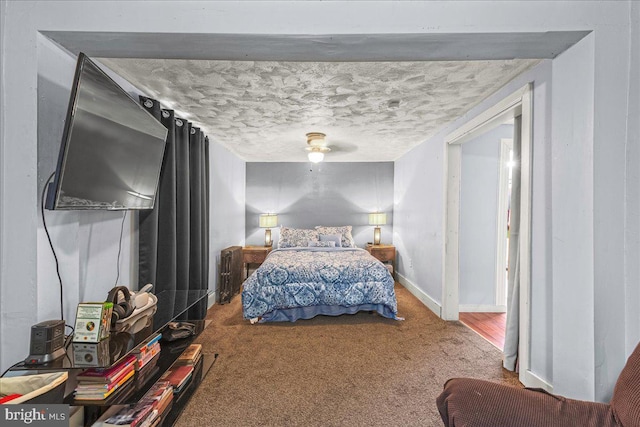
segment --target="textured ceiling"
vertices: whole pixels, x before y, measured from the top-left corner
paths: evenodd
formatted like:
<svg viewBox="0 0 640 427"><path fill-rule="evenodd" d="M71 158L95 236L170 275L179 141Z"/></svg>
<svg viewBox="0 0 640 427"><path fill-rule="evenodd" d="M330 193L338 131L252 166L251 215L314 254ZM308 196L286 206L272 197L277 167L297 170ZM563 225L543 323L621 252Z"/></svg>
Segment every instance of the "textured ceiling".
<svg viewBox="0 0 640 427"><path fill-rule="evenodd" d="M430 137L538 61L533 60L383 62L292 62L98 58L101 62L166 107L175 109L177 114L201 127L208 136L245 160L259 162L306 161L306 132L323 132L332 151L325 156L325 161L393 161ZM395 109L389 104L398 101Z"/></svg>

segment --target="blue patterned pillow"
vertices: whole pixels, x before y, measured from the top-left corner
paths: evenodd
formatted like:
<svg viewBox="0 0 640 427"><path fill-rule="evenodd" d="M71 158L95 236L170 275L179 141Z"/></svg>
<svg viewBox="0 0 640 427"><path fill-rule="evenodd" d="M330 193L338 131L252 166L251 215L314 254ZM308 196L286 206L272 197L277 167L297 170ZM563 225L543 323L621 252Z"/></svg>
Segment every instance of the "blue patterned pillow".
<svg viewBox="0 0 640 427"><path fill-rule="evenodd" d="M320 235L335 235L337 234L341 236L341 247L347 247L351 248L356 247L353 238L352 233L352 226L339 226L335 227L319 226L314 227Z"/></svg>
<svg viewBox="0 0 640 427"><path fill-rule="evenodd" d="M309 247L336 247L336 242L332 240L333 241L315 241L311 240L307 243Z"/></svg>
<svg viewBox="0 0 640 427"><path fill-rule="evenodd" d="M319 234L316 230L310 229L297 229L281 226L280 231L280 237L278 243L278 248L301 247L307 247L310 240L316 241L319 240Z"/></svg>

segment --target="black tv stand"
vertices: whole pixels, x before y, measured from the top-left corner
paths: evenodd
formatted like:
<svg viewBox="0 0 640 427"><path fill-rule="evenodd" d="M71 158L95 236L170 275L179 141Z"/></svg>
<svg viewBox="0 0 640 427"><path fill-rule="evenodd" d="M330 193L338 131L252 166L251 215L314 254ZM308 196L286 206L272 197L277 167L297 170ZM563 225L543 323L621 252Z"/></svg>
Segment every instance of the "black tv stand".
<svg viewBox="0 0 640 427"><path fill-rule="evenodd" d="M160 340L161 349L157 362L157 370L142 381L138 381L137 374L111 396L100 401L75 400L73 393L77 384L76 376L83 370L89 368L108 368L138 348L149 337L164 330L169 323L185 317L189 309L198 304L206 304L209 293L204 291L165 291L158 293L157 311L149 321L149 325L132 335L133 344L117 354L102 351L96 354L103 354L104 358L98 358L89 366L74 355L73 345L69 346L67 355L48 364L30 367L19 367L12 370L35 370L42 371L69 370L69 376L66 386L64 403L74 407L84 407L83 426L91 426L109 407L129 405L137 402L175 361L186 347L191 344L210 322L205 320L181 320L196 324L196 333L189 337L170 342ZM204 354L195 366L190 383L179 393L175 394L171 410L165 416L161 426L170 426L174 424L193 393L207 374L215 362L217 354ZM119 339L117 334L112 333L110 337L95 345L108 347L112 340Z"/></svg>
<svg viewBox="0 0 640 427"><path fill-rule="evenodd" d="M158 362L159 371L145 383L145 386L126 396L121 395L121 399L116 400L107 405L90 405L83 403L78 404L71 399L68 403L72 405L84 407L84 426L90 426L96 422L101 415L109 408L116 405L121 407L138 402L148 390L173 363L180 353L176 353L175 357L161 356ZM173 426L186 406L192 395L206 376L218 357L218 354L203 354L199 361L194 367L192 378L187 386L179 393L174 395L174 399L172 405L171 410L167 412L164 419L160 425L164 427ZM191 342L194 340L190 338L187 341Z"/></svg>

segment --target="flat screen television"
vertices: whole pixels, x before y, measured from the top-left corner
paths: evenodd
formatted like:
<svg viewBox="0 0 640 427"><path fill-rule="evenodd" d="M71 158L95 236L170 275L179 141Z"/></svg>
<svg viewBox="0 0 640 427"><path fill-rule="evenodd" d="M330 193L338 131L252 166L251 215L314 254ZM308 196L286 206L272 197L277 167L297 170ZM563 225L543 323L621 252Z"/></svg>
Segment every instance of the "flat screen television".
<svg viewBox="0 0 640 427"><path fill-rule="evenodd" d="M167 129L84 54L79 53L54 180L49 184L45 208L53 210L115 210L150 209L154 207L166 142Z"/></svg>

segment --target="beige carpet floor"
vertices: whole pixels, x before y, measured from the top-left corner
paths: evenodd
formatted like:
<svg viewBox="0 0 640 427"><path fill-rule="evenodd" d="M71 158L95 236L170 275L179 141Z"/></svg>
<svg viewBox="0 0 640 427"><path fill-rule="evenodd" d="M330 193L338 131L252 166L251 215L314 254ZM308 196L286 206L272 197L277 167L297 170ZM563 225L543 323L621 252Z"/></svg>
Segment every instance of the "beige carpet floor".
<svg viewBox="0 0 640 427"><path fill-rule="evenodd" d="M403 287L396 284L399 312L407 320L395 321L368 313L330 317L322 316L293 323L250 324L242 318L240 297L236 296L230 304L213 306L208 313L212 323L198 338L205 352L218 353L219 357L178 420L177 425L182 427L205 426L434 426L443 425L434 402L448 378L466 376L519 385L516 375L501 368L501 352L488 342L458 322L444 322L436 316Z"/></svg>

